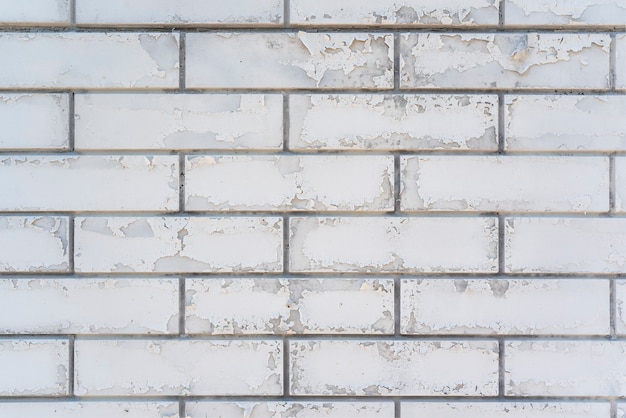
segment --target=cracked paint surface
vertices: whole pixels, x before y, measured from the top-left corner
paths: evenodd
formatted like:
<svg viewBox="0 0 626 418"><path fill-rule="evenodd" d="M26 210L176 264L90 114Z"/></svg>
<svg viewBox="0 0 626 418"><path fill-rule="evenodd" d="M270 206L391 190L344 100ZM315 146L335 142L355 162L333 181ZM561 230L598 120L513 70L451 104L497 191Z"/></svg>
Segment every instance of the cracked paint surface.
<svg viewBox="0 0 626 418"><path fill-rule="evenodd" d="M332 88L368 88L389 89L393 87L393 36L389 34L309 33L308 32L288 33L190 33L187 37L187 87L228 88L313 88L317 87ZM232 54L231 50L237 50L239 54Z"/></svg>
<svg viewBox="0 0 626 418"><path fill-rule="evenodd" d="M622 0L529 0L505 0L504 10L506 24L520 26L553 25L565 25L569 26L588 25L626 25L626 2Z"/></svg>
<svg viewBox="0 0 626 418"><path fill-rule="evenodd" d="M536 33L502 34L445 34L424 33L420 34L401 34L400 83L403 88L590 88L608 88L609 50L610 38L608 34L540 34Z"/></svg>
<svg viewBox="0 0 626 418"><path fill-rule="evenodd" d="M393 280L385 279L288 279L187 279L186 290L186 329L189 334L329 334L393 334L393 307L394 293Z"/></svg>
<svg viewBox="0 0 626 418"><path fill-rule="evenodd" d="M392 402L259 402L190 402L185 406L188 418L222 417L237 418L255 418L259 417L272 418L343 418L347 417L356 418L362 418L389 417L393 416L394 407Z"/></svg>
<svg viewBox="0 0 626 418"><path fill-rule="evenodd" d="M498 418L504 416L509 418L594 418L610 416L610 405L608 402L588 403L569 401L561 402L552 401L546 402L464 402L402 402L401 409L403 416L413 417L462 418L470 416L479 416L485 418Z"/></svg>
<svg viewBox="0 0 626 418"><path fill-rule="evenodd" d="M497 343L477 340L469 342L443 341L439 342L429 341L412 342L402 341L342 341L321 340L317 341L294 341L290 342L291 362L291 393L296 395L371 396L417 395L422 396L488 396L497 394L498 378L498 353Z"/></svg>

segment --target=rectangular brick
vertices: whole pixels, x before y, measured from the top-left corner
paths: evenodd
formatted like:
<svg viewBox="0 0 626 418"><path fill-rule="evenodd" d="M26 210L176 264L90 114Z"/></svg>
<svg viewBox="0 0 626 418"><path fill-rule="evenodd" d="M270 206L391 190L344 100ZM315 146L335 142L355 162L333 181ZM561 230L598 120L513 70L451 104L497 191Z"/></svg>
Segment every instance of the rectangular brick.
<svg viewBox="0 0 626 418"><path fill-rule="evenodd" d="M76 19L78 24L117 25L171 25L177 27L185 25L250 25L259 26L280 24L283 20L283 0L239 0L224 2L212 2L208 4L203 0L134 0L130 2L123 0L114 0L103 2L99 0L76 0Z"/></svg>
<svg viewBox="0 0 626 418"><path fill-rule="evenodd" d="M505 344L505 375L506 395L517 396L624 396L626 392L626 343L619 341L516 341Z"/></svg>
<svg viewBox="0 0 626 418"><path fill-rule="evenodd" d="M498 352L497 343L477 340L469 342L445 341L343 341L321 340L317 341L291 341L290 346L291 381L290 395L346 396L401 396L405 395L424 396L492 396L498 393Z"/></svg>
<svg viewBox="0 0 626 418"><path fill-rule="evenodd" d="M81 395L95 396L172 395L280 395L282 391L282 343L278 341L251 341L151 340L77 340L75 357L76 371L76 394Z"/></svg>
<svg viewBox="0 0 626 418"><path fill-rule="evenodd" d="M307 417L312 418L316 417L341 418L394 418L394 404L390 402L331 402L326 401L322 402L192 402L187 402L186 407L187 418L223 417L234 418L244 418L258 416L278 418L291 416L296 417Z"/></svg>
<svg viewBox="0 0 626 418"><path fill-rule="evenodd" d="M587 89L608 87L610 36L606 34L509 33L504 34L417 33L401 35L400 83L403 88L531 88L559 89L574 88Z"/></svg>
<svg viewBox="0 0 626 418"><path fill-rule="evenodd" d="M343 33L189 33L186 38L186 87L197 88L327 88L391 89L393 85L393 36L389 34Z"/></svg>
<svg viewBox="0 0 626 418"><path fill-rule="evenodd" d="M432 149L461 151L474 150L497 150L497 97L485 95L291 95L289 99L290 109L289 149L301 150L428 150Z"/></svg>
<svg viewBox="0 0 626 418"><path fill-rule="evenodd" d="M35 340L21 339L1 339L0 344L0 388L0 396L29 396L68 395L68 390L69 357L67 340L39 339Z"/></svg>
<svg viewBox="0 0 626 418"><path fill-rule="evenodd" d="M0 88L155 88L178 87L179 79L178 60L179 56L178 35L173 33L139 33L0 33L0 59L3 63L3 71L0 80Z"/></svg>
<svg viewBox="0 0 626 418"><path fill-rule="evenodd" d="M404 279L401 283L401 330L403 334L477 334L566 335L590 334L609 335L609 284L607 280L550 279L533 278L529 279L507 279L503 277L491 279Z"/></svg>
<svg viewBox="0 0 626 418"><path fill-rule="evenodd" d="M615 175L615 201L616 211L622 213L626 212L626 157L615 157L614 163Z"/></svg>
<svg viewBox="0 0 626 418"><path fill-rule="evenodd" d="M511 418L610 418L610 402L574 402L570 401L564 402L494 402L486 399L484 402L402 402L401 407L402 416L413 417L444 418L465 418L471 416L479 416L485 418L499 418L504 416Z"/></svg>
<svg viewBox="0 0 626 418"><path fill-rule="evenodd" d="M392 334L394 330L394 288L392 279L343 279L339 278L321 279L283 279L262 278L258 279L186 279L186 331L190 334L280 334L284 333L307 334Z"/></svg>
<svg viewBox="0 0 626 418"><path fill-rule="evenodd" d="M44 216L0 216L0 223L0 267L0 271L19 272L59 272L68 271L69 265L68 244L69 240L68 217Z"/></svg>
<svg viewBox="0 0 626 418"><path fill-rule="evenodd" d="M257 271L268 272L282 271L282 219L265 217L233 217L229 218L201 217L77 217L75 223L75 260L76 270L82 272L241 272Z"/></svg>
<svg viewBox="0 0 626 418"><path fill-rule="evenodd" d="M612 218L597 218L593 219L575 218L508 218L505 222L505 257L506 271L514 273L622 273L626 264L626 219Z"/></svg>
<svg viewBox="0 0 626 418"><path fill-rule="evenodd" d="M209 156L196 155L186 157L185 190L185 210L219 210L223 211L238 210L293 211L393 211L393 194L394 161L392 156L268 156L258 155L236 156Z"/></svg>
<svg viewBox="0 0 626 418"><path fill-rule="evenodd" d="M624 280L616 280L615 285L616 311L616 319L615 324L616 328L616 332L621 335L626 335L626 279Z"/></svg>
<svg viewBox="0 0 626 418"><path fill-rule="evenodd" d="M537 151L578 152L601 151L605 152L626 150L626 125L623 118L626 113L626 96L562 95L506 95L505 100L505 149L512 151L530 152Z"/></svg>
<svg viewBox="0 0 626 418"><path fill-rule="evenodd" d="M626 25L626 3L622 0L583 0L556 2L549 0L505 0L504 9L505 13L504 20L506 25L525 26L565 26L569 27L583 25Z"/></svg>
<svg viewBox="0 0 626 418"><path fill-rule="evenodd" d="M53 401L49 402L20 402L0 403L0 416L13 417L35 417L58 418L109 418L113 417L136 418L152 418L156 417L171 418L178 418L179 407L178 402L119 402L97 401L92 402L60 401Z"/></svg>
<svg viewBox="0 0 626 418"><path fill-rule="evenodd" d="M0 333L19 334L133 334L141 333L160 334L178 332L178 279L91 279L87 278L75 279L24 278L24 279L0 279Z"/></svg>
<svg viewBox="0 0 626 418"><path fill-rule="evenodd" d="M401 1L389 0L361 0L357 2L346 0L290 0L290 22L295 25L308 26L321 25L330 26L335 25L364 26L388 26L392 25L411 26L455 26L498 25L498 3L485 0L405 0Z"/></svg>
<svg viewBox="0 0 626 418"><path fill-rule="evenodd" d="M609 160L605 157L579 157L491 156L412 156L401 158L401 209L405 211L433 211L442 210L455 211L560 212L606 212L609 208Z"/></svg>
<svg viewBox="0 0 626 418"><path fill-rule="evenodd" d="M172 150L187 149L207 149L226 150L243 149L282 150L282 95L235 94L77 94L75 100L76 115L75 122L75 146L77 150L144 149Z"/></svg>
<svg viewBox="0 0 626 418"><path fill-rule="evenodd" d="M27 25L31 26L44 25L68 25L70 22L70 0L30 0L26 1L6 0L0 0L0 26L5 25Z"/></svg>
<svg viewBox="0 0 626 418"><path fill-rule="evenodd" d="M0 160L0 177L10 178L11 182L0 183L0 210L9 211L55 211L67 210L90 211L119 211L148 210L171 211L178 210L179 187L178 182L178 158L173 156L18 156L12 155Z"/></svg>
<svg viewBox="0 0 626 418"><path fill-rule="evenodd" d="M615 41L613 46L615 49L615 88L620 89L626 89L626 34L622 33L623 34L616 34Z"/></svg>
<svg viewBox="0 0 626 418"><path fill-rule="evenodd" d="M15 150L60 150L68 148L69 130L69 104L68 95L62 94L0 94L0 125L2 129L0 133L0 149Z"/></svg>
<svg viewBox="0 0 626 418"><path fill-rule="evenodd" d="M498 227L495 218L467 218L357 217L329 218L315 217L301 218L295 217L290 219L290 270L296 272L461 272L497 272L498 257L497 242Z"/></svg>

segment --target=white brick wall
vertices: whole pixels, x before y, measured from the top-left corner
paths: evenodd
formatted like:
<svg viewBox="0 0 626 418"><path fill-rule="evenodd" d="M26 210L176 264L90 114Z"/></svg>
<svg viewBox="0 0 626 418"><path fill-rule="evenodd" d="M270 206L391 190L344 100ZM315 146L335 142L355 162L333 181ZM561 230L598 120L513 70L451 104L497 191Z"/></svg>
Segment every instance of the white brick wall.
<svg viewBox="0 0 626 418"><path fill-rule="evenodd" d="M618 418L626 416L626 21L625 0L239 0L207 2L202 0L0 0L0 417L53 418L359 417L396 418L512 417L517 418Z"/></svg>

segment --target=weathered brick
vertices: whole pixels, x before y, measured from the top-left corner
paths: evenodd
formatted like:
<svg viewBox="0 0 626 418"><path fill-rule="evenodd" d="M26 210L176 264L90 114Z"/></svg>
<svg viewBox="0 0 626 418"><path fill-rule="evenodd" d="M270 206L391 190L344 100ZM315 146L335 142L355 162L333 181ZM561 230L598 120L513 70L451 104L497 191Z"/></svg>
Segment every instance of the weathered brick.
<svg viewBox="0 0 626 418"><path fill-rule="evenodd" d="M187 156L186 162L185 186L186 198L185 209L190 210L263 210L300 211L305 210L328 211L393 211L393 191L394 163L392 157L376 156L205 156Z"/></svg>
<svg viewBox="0 0 626 418"><path fill-rule="evenodd" d="M189 33L186 38L186 86L196 88L349 88L391 89L393 85L393 36L389 34L343 33Z"/></svg>
<svg viewBox="0 0 626 418"><path fill-rule="evenodd" d="M290 270L296 272L335 272L340 271L363 272L497 272L497 223L494 218L467 218L357 217L329 218L315 217L301 218L295 217L290 219Z"/></svg>
<svg viewBox="0 0 626 418"><path fill-rule="evenodd" d="M75 130L75 146L77 150L139 149L220 149L268 149L277 150L282 149L282 99L281 95L188 94L77 94L75 100L76 111Z"/></svg>
<svg viewBox="0 0 626 418"><path fill-rule="evenodd" d="M445 95L291 95L289 99L290 111L290 129L289 148L295 150L426 150L433 149L466 151L471 150L497 150L497 97L485 95Z"/></svg>
<svg viewBox="0 0 626 418"><path fill-rule="evenodd" d="M0 403L0 416L13 417L35 417L58 418L109 418L113 417L136 418L179 418L179 403L165 402L119 402L97 401L93 402L55 401L53 402L20 402Z"/></svg>
<svg viewBox="0 0 626 418"><path fill-rule="evenodd" d="M211 217L77 217L75 223L75 263L77 271L86 272L211 272L282 271L282 218L242 217L223 218Z"/></svg>
<svg viewBox="0 0 626 418"><path fill-rule="evenodd" d="M278 341L248 341L152 340L79 340L75 342L76 391L78 395L100 396L175 395L280 395L282 391L282 344Z"/></svg>
<svg viewBox="0 0 626 418"><path fill-rule="evenodd" d="M506 25L525 26L565 26L570 27L576 25L626 25L626 3L622 0L587 0L565 1L537 0L505 0L504 9L505 13L504 20Z"/></svg>
<svg viewBox="0 0 626 418"><path fill-rule="evenodd" d="M58 211L62 210L103 211L155 210L166 211L178 210L178 158L174 156L83 156L66 157L60 156L7 156L0 161L0 177L11 178L10 182L0 183L0 210L9 211Z"/></svg>
<svg viewBox="0 0 626 418"><path fill-rule="evenodd" d="M615 166L615 201L616 211L622 213L626 212L626 157L616 157L614 162Z"/></svg>
<svg viewBox="0 0 626 418"><path fill-rule="evenodd" d="M626 89L626 34L616 34L614 46L615 50L615 87L619 89Z"/></svg>
<svg viewBox="0 0 626 418"><path fill-rule="evenodd" d="M615 285L616 311L616 319L615 324L616 328L616 332L621 335L626 335L626 280L616 280Z"/></svg>
<svg viewBox="0 0 626 418"><path fill-rule="evenodd" d="M448 341L353 341L320 340L316 341L294 341L290 343L291 384L290 395L373 396L417 395L431 396L489 396L497 394L498 378L498 351L496 343L483 341L462 342Z"/></svg>
<svg viewBox="0 0 626 418"><path fill-rule="evenodd" d="M484 402L402 402L401 406L402 416L421 418L464 418L470 416L479 416L485 418L499 418L505 416L509 418L610 418L610 402L553 402L500 402L486 401Z"/></svg>
<svg viewBox="0 0 626 418"><path fill-rule="evenodd" d="M70 18L70 0L32 0L26 1L4 0L0 0L0 26L5 25L27 25L31 26L44 25L68 25Z"/></svg>
<svg viewBox="0 0 626 418"><path fill-rule="evenodd" d="M342 279L338 278L322 279L280 279L263 278L259 279L186 279L186 331L190 334L275 334L286 333L309 334L393 334L394 288L392 279Z"/></svg>
<svg viewBox="0 0 626 418"><path fill-rule="evenodd" d="M26 278L22 279L0 279L0 332L12 334L106 334L169 333L178 332L178 279L59 279Z"/></svg>
<svg viewBox="0 0 626 418"><path fill-rule="evenodd" d="M584 34L522 33L490 34L419 33L401 35L401 54L400 83L403 88L535 88L555 89L576 88L586 89L607 87L609 70L609 50L610 38L608 34Z"/></svg>
<svg viewBox="0 0 626 418"><path fill-rule="evenodd" d="M392 418L394 414L394 405L390 402L323 402L214 402L188 402L186 406L187 418L219 417L240 418L259 416L270 418L292 417L297 418L320 418L324 417L333 418Z"/></svg>
<svg viewBox="0 0 626 418"><path fill-rule="evenodd" d="M481 335L500 334L545 335L609 334L609 284L607 280L551 279L509 279L501 277L492 279L404 279L401 283L401 329L403 334L477 334Z"/></svg>

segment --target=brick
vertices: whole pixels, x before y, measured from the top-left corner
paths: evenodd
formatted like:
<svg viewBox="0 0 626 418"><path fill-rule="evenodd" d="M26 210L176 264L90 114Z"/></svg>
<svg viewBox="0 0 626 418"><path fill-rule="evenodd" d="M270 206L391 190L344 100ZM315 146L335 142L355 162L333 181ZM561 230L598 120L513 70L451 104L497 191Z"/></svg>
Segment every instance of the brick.
<svg viewBox="0 0 626 418"><path fill-rule="evenodd" d="M68 394L68 377L69 365L68 342L64 340L49 340L41 339L35 340L17 339L0 340L0 369L2 373L0 377L0 396L30 396L63 395Z"/></svg>
<svg viewBox="0 0 626 418"><path fill-rule="evenodd" d="M606 402L541 402L500 402L486 401L484 402L401 402L401 408L402 416L421 418L464 418L470 416L480 416L486 418L497 418L505 416L511 418L610 418L610 404Z"/></svg>
<svg viewBox="0 0 626 418"><path fill-rule="evenodd" d="M619 341L526 341L522 342L508 342L505 346L505 375L506 395L519 396L624 396L626 392L626 343Z"/></svg>
<svg viewBox="0 0 626 418"><path fill-rule="evenodd" d="M306 26L323 25L380 26L398 25L405 26L457 26L498 25L498 3L485 0L466 0L460 1L448 0L444 1L438 0L423 1L411 0L396 1L388 0L362 0L357 3L349 0L318 0L314 2L303 0L290 0L291 11L290 18L291 24Z"/></svg>
<svg viewBox="0 0 626 418"><path fill-rule="evenodd" d="M62 150L68 148L69 128L69 103L68 96L63 94L0 94L0 124L3 128L0 134L0 149L15 150L33 150L37 149L48 150ZM32 121L37 121L36 125Z"/></svg>
<svg viewBox="0 0 626 418"><path fill-rule="evenodd" d="M418 33L401 35L400 82L402 88L537 88L554 89L577 88L586 89L607 87L609 66L609 47L610 39L608 34L552 34L522 33L490 34Z"/></svg>
<svg viewBox="0 0 626 418"><path fill-rule="evenodd" d="M555 2L550 0L505 0L504 9L505 13L504 20L506 25L525 26L566 26L570 27L574 25L626 25L626 3L622 0L584 0Z"/></svg>
<svg viewBox="0 0 626 418"><path fill-rule="evenodd" d="M615 157L614 163L615 165L615 201L616 211L622 213L626 212L626 157Z"/></svg>
<svg viewBox="0 0 626 418"><path fill-rule="evenodd" d="M525 152L530 151L580 152L599 151L608 152L626 149L626 126L623 121L623 116L626 112L626 96L564 95L506 95L505 100L505 150Z"/></svg>
<svg viewBox="0 0 626 418"><path fill-rule="evenodd" d="M363 217L325 218L317 217L301 218L295 217L290 219L290 270L296 272L341 272L493 272L497 271L497 223L494 218L457 218Z"/></svg>
<svg viewBox="0 0 626 418"><path fill-rule="evenodd" d="M31 26L44 25L68 25L70 20L70 9L69 0L30 0L27 2L17 2L14 0L0 0L0 26L5 25L27 25Z"/></svg>
<svg viewBox="0 0 626 418"><path fill-rule="evenodd" d="M615 50L615 87L619 89L626 89L626 34L616 34L614 46Z"/></svg>
<svg viewBox="0 0 626 418"><path fill-rule="evenodd" d="M179 408L178 403L166 402L108 402L102 401L86 402L55 401L57 402L38 402L34 403L22 402L0 403L0 416L63 418L108 418L112 417L137 418L152 418L156 417L169 418L179 418Z"/></svg>
<svg viewBox="0 0 626 418"><path fill-rule="evenodd" d="M0 77L0 88L155 88L178 87L179 77L178 63L179 51L177 34L169 33L138 33L0 33L0 58L3 62L3 71Z"/></svg>
<svg viewBox="0 0 626 418"><path fill-rule="evenodd" d="M77 340L75 357L76 371L76 394L81 395L95 396L206 395L280 395L282 391L282 354L280 341L246 341L154 340Z"/></svg>
<svg viewBox="0 0 626 418"><path fill-rule="evenodd" d="M282 271L282 218L244 217L220 218L212 217L77 217L75 223L75 264L78 272L213 272Z"/></svg>
<svg viewBox="0 0 626 418"><path fill-rule="evenodd" d="M149 150L210 149L224 150L243 149L282 150L282 95L194 94L78 94L75 98L76 115L75 122L75 148L80 150L141 149Z"/></svg>
<svg viewBox="0 0 626 418"><path fill-rule="evenodd" d="M497 96L484 95L369 95L291 95L289 100L290 108L290 127L289 148L296 150L428 150L432 149L461 151L472 150L497 150ZM455 119L455 123L448 122Z"/></svg>
<svg viewBox="0 0 626 418"><path fill-rule="evenodd" d="M19 272L60 272L67 271L69 267L68 245L69 237L67 217L45 216L0 216L0 223L0 267L0 271Z"/></svg>
<svg viewBox="0 0 626 418"><path fill-rule="evenodd" d="M609 208L609 160L605 157L589 157L481 156L426 156L422 157L401 157L401 209L405 211L431 211L444 210L455 211L562 212L606 212Z"/></svg>
<svg viewBox="0 0 626 418"><path fill-rule="evenodd" d="M63 279L27 278L23 279L0 279L0 333L14 334L136 334L140 333L161 334L178 332L178 279Z"/></svg>
<svg viewBox="0 0 626 418"><path fill-rule="evenodd" d="M516 273L622 273L626 264L626 219L597 218L593 219L575 218L508 218L505 222L505 257L506 271Z"/></svg>
<svg viewBox="0 0 626 418"><path fill-rule="evenodd" d="M297 418L320 418L324 417L335 418L351 417L356 418L394 418L394 405L390 402L330 402L323 402L194 402L187 402L186 407L187 418L221 417L240 418L259 416L270 418L292 417Z"/></svg>
<svg viewBox="0 0 626 418"><path fill-rule="evenodd" d="M66 157L58 156L7 156L0 161L0 176L12 180L0 183L0 210L9 211L42 211L51 210L108 211L150 210L171 211L178 210L178 158L174 156L83 156ZM20 193L26 189L29 193Z"/></svg>
<svg viewBox="0 0 626 418"><path fill-rule="evenodd" d="M97 0L76 0L76 19L78 24L117 25L172 25L178 27L182 25L253 25L257 26L278 24L283 22L283 0L240 0L227 2L211 3L208 8L204 0L135 0L130 3L124 0L115 0L104 2Z"/></svg>
<svg viewBox="0 0 626 418"><path fill-rule="evenodd" d="M588 334L609 335L609 284L607 280L550 279L535 278L529 279L507 279L503 277L491 279L404 279L401 283L401 334L460 334L481 335L504 334L537 335L583 335Z"/></svg>
<svg viewBox="0 0 626 418"><path fill-rule="evenodd" d="M189 33L186 38L186 86L192 88L349 88L391 89L393 85L393 36L388 34L345 33ZM234 49L238 54L231 54Z"/></svg>
<svg viewBox="0 0 626 418"><path fill-rule="evenodd" d="M303 279L281 279L264 278L260 279L186 279L186 331L190 334L280 334L284 333L307 334L392 334L394 330L393 312L394 308L394 288L392 279L342 279L338 278L322 279L309 278Z"/></svg>
<svg viewBox="0 0 626 418"><path fill-rule="evenodd" d="M321 211L393 211L393 195L394 157L380 156L201 156L187 156L185 165L186 171L185 178L186 210L217 210L226 211L235 210L296 211L312 210Z"/></svg>
<svg viewBox="0 0 626 418"><path fill-rule="evenodd" d="M615 283L616 312L616 319L615 324L616 328L616 332L621 335L626 335L626 280L616 280Z"/></svg>
<svg viewBox="0 0 626 418"><path fill-rule="evenodd" d="M497 394L498 378L498 351L496 343L483 341L460 342L452 341L338 341L327 340L323 341L294 341L290 343L291 384L290 395L350 396L396 396L400 395L433 396L489 396Z"/></svg>

